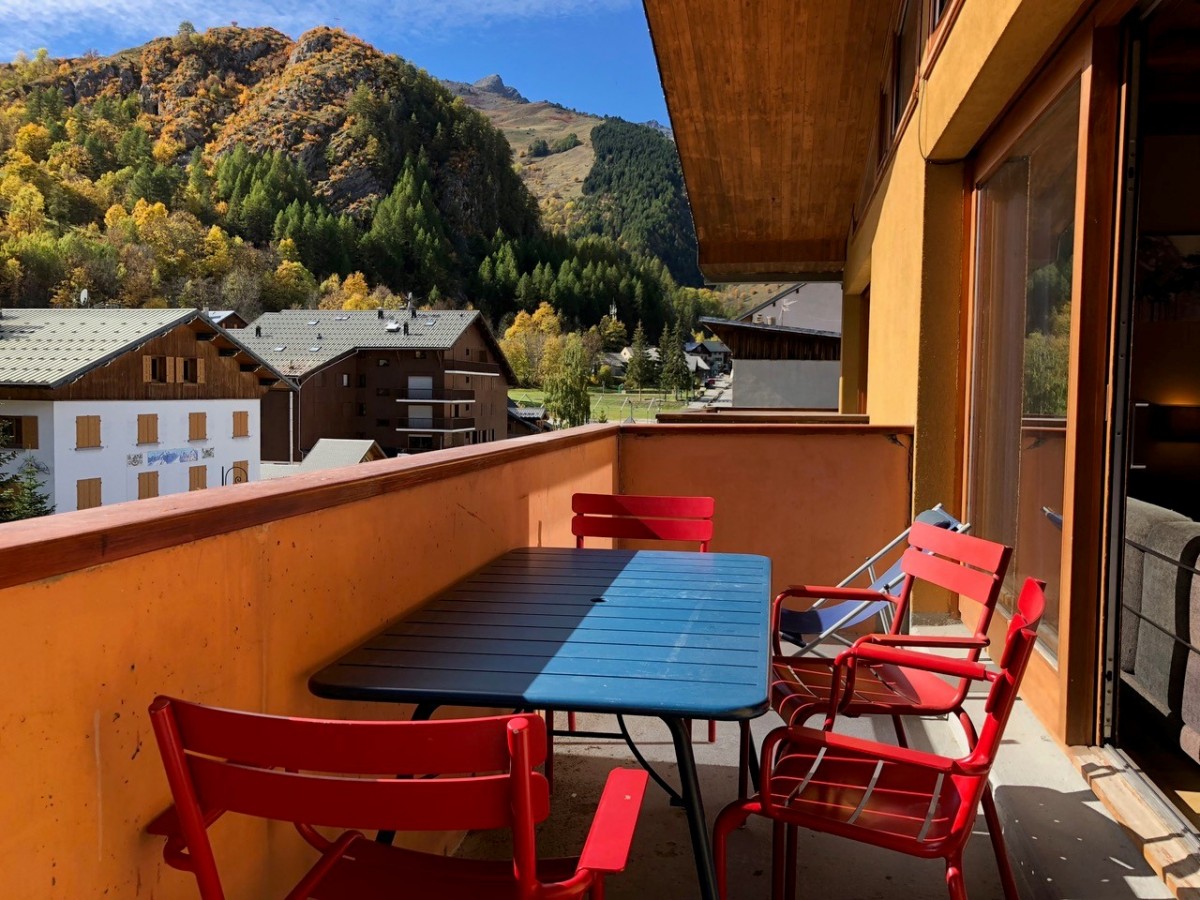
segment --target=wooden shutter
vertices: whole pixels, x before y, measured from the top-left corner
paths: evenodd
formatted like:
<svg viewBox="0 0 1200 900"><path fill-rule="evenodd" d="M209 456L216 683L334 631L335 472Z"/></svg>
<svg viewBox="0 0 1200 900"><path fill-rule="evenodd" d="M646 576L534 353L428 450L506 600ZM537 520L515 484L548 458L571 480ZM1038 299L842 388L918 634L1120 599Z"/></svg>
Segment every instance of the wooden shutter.
<svg viewBox="0 0 1200 900"><path fill-rule="evenodd" d="M144 382L151 382L153 379L153 357L149 356L145 356L142 358L143 368L143 378Z"/></svg>
<svg viewBox="0 0 1200 900"><path fill-rule="evenodd" d="M158 442L158 418L157 414L138 414L138 431L137 444L152 444Z"/></svg>
<svg viewBox="0 0 1200 900"><path fill-rule="evenodd" d="M206 413L189 413L189 441L201 441L207 439L206 417Z"/></svg>
<svg viewBox="0 0 1200 900"><path fill-rule="evenodd" d="M175 357L166 357L166 379L168 383L175 383L179 381L182 373L179 371L182 367L182 360Z"/></svg>
<svg viewBox="0 0 1200 900"><path fill-rule="evenodd" d="M90 478L77 480L77 509L86 509L101 506L101 478Z"/></svg>
<svg viewBox="0 0 1200 900"><path fill-rule="evenodd" d="M76 416L76 448L96 448L101 446L100 433L100 416Z"/></svg>
<svg viewBox="0 0 1200 900"><path fill-rule="evenodd" d="M159 474L157 471L138 473L138 499L145 499L159 496Z"/></svg>
<svg viewBox="0 0 1200 900"><path fill-rule="evenodd" d="M235 483L244 482L248 482L250 473L248 460L240 460L233 463L233 480Z"/></svg>
<svg viewBox="0 0 1200 900"><path fill-rule="evenodd" d="M205 360L201 358L197 358L195 361L196 371L196 384L205 384Z"/></svg>
<svg viewBox="0 0 1200 900"><path fill-rule="evenodd" d="M232 415L233 417L233 437L249 437L248 411L234 411Z"/></svg>
<svg viewBox="0 0 1200 900"><path fill-rule="evenodd" d="M26 416L22 418L22 447L28 450L39 449L39 439L38 424L39 420L37 416Z"/></svg>
<svg viewBox="0 0 1200 900"><path fill-rule="evenodd" d="M207 466L202 465L189 468L189 491L203 490L207 488Z"/></svg>

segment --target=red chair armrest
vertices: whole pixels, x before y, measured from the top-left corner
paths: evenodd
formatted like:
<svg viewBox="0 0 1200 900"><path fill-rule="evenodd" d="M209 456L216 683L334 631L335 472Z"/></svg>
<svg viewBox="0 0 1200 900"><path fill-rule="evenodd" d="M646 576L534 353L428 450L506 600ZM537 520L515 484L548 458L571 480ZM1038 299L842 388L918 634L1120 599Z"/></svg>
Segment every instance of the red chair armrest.
<svg viewBox="0 0 1200 900"><path fill-rule="evenodd" d="M862 661L892 664L950 676L980 680L988 680L988 670L983 664L962 659L948 658L926 653L872 643L862 642L838 655L837 666L841 667L848 662Z"/></svg>
<svg viewBox="0 0 1200 900"><path fill-rule="evenodd" d="M894 603L897 598L886 593L865 588L822 586L792 585L780 592L774 600L778 603L787 598L807 598L816 599L869 601L888 600Z"/></svg>
<svg viewBox="0 0 1200 900"><path fill-rule="evenodd" d="M643 770L615 769L610 774L598 805L577 868L604 873L620 872L625 868L649 775Z"/></svg>
<svg viewBox="0 0 1200 900"><path fill-rule="evenodd" d="M871 634L859 639L856 644L874 644L888 646L957 649L983 649L989 647L990 639L985 636L956 637L950 636L896 634Z"/></svg>

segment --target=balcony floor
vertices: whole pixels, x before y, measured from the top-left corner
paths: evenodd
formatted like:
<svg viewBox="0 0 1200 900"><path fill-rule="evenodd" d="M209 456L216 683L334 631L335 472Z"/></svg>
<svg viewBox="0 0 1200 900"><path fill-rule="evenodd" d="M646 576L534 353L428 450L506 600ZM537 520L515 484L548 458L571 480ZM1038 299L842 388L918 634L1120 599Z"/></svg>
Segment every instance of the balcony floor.
<svg viewBox="0 0 1200 900"><path fill-rule="evenodd" d="M1116 900L1120 898L1168 898L1172 895L1024 704L1017 705L991 779L1023 897ZM802 830L799 848L798 895L829 900L903 897L907 900L945 899L942 862L922 860ZM607 895L613 900L696 897L695 875L685 814L670 807L664 794L652 782L648 789L628 870L609 880ZM556 750L556 780L551 816L539 833L539 854L546 856L578 854L607 772L614 767L635 765L622 742L560 738ZM762 818L755 818L731 839L730 900L766 900L770 895L770 824ZM716 745L700 741L706 726L697 721L695 750L709 821L736 796L737 727L721 722ZM964 856L968 887L974 899L1001 897L999 879L982 815ZM631 728L643 751L670 780L675 776L670 735L658 720L630 719ZM956 727L942 720L925 720L909 727L912 746L957 755L964 752ZM470 835L459 852L467 856L502 858L510 851L504 835L491 833ZM875 735L875 723L860 719L838 729L865 737ZM602 716L580 716L581 729L609 730L613 719ZM758 741L781 721L772 713L753 723ZM890 723L880 723L880 739L893 741ZM971 700L973 717L980 712L981 700Z"/></svg>

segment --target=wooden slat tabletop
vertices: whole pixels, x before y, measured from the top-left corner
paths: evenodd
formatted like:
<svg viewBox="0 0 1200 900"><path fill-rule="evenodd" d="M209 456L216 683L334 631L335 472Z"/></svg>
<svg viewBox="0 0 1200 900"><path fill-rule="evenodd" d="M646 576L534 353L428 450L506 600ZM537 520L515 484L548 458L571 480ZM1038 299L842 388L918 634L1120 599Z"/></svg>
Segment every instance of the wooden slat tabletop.
<svg viewBox="0 0 1200 900"><path fill-rule="evenodd" d="M547 708L733 720L753 717L767 710L767 688L770 563L766 557L739 554L534 548L511 551L310 678L310 689L317 695L330 698L452 705Z"/></svg>

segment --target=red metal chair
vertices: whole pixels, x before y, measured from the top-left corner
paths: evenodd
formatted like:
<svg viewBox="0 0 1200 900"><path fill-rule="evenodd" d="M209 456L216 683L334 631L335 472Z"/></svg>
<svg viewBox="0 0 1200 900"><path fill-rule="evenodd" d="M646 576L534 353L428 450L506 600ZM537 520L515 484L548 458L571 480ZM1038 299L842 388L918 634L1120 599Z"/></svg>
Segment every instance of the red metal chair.
<svg viewBox="0 0 1200 900"><path fill-rule="evenodd" d="M998 816L991 799L988 778L1030 656L1045 603L1043 584L1032 579L1025 582L997 671L988 670L979 661L945 658L876 643L861 644L856 653L863 662L897 666L963 680L992 682L985 705L985 721L977 740L973 725L968 730L969 752L957 759L832 733L834 714L831 707L824 730L785 726L774 730L764 742L762 758L763 780L758 796L735 802L721 811L715 826L715 851L720 896L726 899L728 835L751 815L762 815L774 820L773 897L794 897L797 826L825 832L922 858L943 858L946 862L946 883L952 900L967 898L961 858L981 801L1007 898L1018 896Z"/></svg>
<svg viewBox="0 0 1200 900"><path fill-rule="evenodd" d="M787 588L774 599L772 611L773 646L771 704L788 725L801 725L814 714L827 712L834 686L845 679L845 669L854 671L854 689L840 693L839 716L890 715L901 747L906 743L902 716L953 714L968 722L961 708L970 684L966 677L952 683L920 668L865 660L856 650L865 642L896 647L966 650L965 659L974 663L988 643L987 634L1012 549L1003 545L918 521L913 523L900 564L904 577L896 596L868 589L798 586ZM890 633L865 637L836 657L785 656L781 645L779 625L784 602L787 598L887 601L895 606ZM981 606L974 635L967 637L902 635L911 592L918 581L940 587ZM743 736L742 758L748 767L752 750Z"/></svg>
<svg viewBox="0 0 1200 900"><path fill-rule="evenodd" d="M532 715L423 722L334 721L276 717L218 709L159 696L149 709L175 805L149 825L149 832L167 837L163 858L171 866L194 874L202 900L221 900L224 896L207 828L225 812L291 822L321 857L285 897L360 900L405 897L535 900L603 896L603 876L624 869L647 779L646 772L615 769L610 775L580 858L537 861L533 826L549 815L548 783L533 767L542 763L546 747L543 721ZM314 825L378 830L439 831L511 828L513 836L513 861L475 861L422 853L378 843L351 829L330 840L314 830Z"/></svg>
<svg viewBox="0 0 1200 900"><path fill-rule="evenodd" d="M688 496L612 495L607 494L577 493L572 496L572 534L576 536L576 548L584 548L584 537L619 538L664 541L698 542L700 552L707 552L713 533L714 500L710 497ZM716 741L716 722L708 722L708 742ZM576 731L576 714L568 711L568 731ZM552 713L549 723L553 729Z"/></svg>

